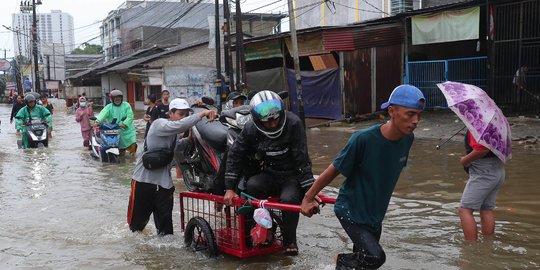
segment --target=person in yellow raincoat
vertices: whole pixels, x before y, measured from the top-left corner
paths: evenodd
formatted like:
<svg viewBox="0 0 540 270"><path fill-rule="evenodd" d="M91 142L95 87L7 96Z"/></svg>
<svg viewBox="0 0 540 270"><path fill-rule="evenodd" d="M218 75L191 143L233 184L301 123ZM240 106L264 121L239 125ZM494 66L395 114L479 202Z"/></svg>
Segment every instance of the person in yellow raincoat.
<svg viewBox="0 0 540 270"><path fill-rule="evenodd" d="M40 119L46 121L48 126L50 126L52 121L52 116L49 111L44 107L36 103L36 98L33 94L28 94L24 97L24 101L26 105L19 110L15 117L16 121L15 123L16 129L20 129L22 132L22 146L24 149L29 148L28 138L26 132L26 127L24 124L27 120L32 119Z"/></svg>
<svg viewBox="0 0 540 270"><path fill-rule="evenodd" d="M122 154L126 150L132 154L136 153L137 148L136 139L136 130L133 124L134 117L131 105L127 102L123 102L123 93L119 90L116 89L111 91L110 95L113 102L104 107L99 114L94 125L96 128L100 123L107 122L112 122L114 118L120 127L120 137L119 148Z"/></svg>

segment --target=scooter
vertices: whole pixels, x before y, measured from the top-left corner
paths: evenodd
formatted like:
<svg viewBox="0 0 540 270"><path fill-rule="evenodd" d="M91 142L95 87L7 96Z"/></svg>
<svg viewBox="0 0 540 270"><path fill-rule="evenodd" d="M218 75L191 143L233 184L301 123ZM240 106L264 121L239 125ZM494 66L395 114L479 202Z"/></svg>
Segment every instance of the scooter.
<svg viewBox="0 0 540 270"><path fill-rule="evenodd" d="M104 162L115 163L119 163L120 161L119 157L120 153L118 146L120 141L120 126L116 122L116 118L110 123L101 123L97 129L92 129L92 134L90 143L90 147L92 151L91 156ZM94 117L90 117L90 120L94 121L98 118Z"/></svg>
<svg viewBox="0 0 540 270"><path fill-rule="evenodd" d="M47 120L37 119L29 119L22 125L26 126L26 137L28 141L28 148L37 148L48 147L48 131ZM23 143L21 139L17 141L19 148L23 148ZM15 117L19 120L20 118Z"/></svg>
<svg viewBox="0 0 540 270"><path fill-rule="evenodd" d="M223 195L225 190L224 183L225 165L227 152L230 148L244 127L247 122L251 120L250 109L249 105L243 105L226 111L222 111L218 121L209 121L206 119L199 121L195 126L191 128L190 136L179 141L175 150L175 157L176 163L182 172L185 186L190 191L202 192ZM239 178L238 190L245 190L245 184L248 177L260 172L261 168L261 162L255 157L246 157L244 169ZM215 105L213 99L204 96L202 99L204 105L200 106L196 105L192 106L194 113L209 109ZM288 97L288 92L280 92L279 95L284 99Z"/></svg>

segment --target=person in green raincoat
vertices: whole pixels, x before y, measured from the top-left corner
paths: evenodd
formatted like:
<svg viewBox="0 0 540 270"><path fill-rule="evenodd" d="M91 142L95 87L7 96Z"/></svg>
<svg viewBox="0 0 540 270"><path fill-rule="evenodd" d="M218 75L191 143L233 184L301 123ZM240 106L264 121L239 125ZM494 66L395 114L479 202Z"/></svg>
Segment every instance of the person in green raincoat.
<svg viewBox="0 0 540 270"><path fill-rule="evenodd" d="M36 97L31 94L27 94L24 98L24 101L26 105L19 110L15 117L16 120L15 124L16 128L22 130L22 146L24 149L29 148L28 138L26 132L26 127L24 124L29 118L34 119L40 119L46 121L48 126L50 126L52 122L52 116L49 110L42 106L36 103Z"/></svg>
<svg viewBox="0 0 540 270"><path fill-rule="evenodd" d="M136 153L137 148L136 139L136 130L133 124L134 116L131 106L128 102L123 102L123 94L120 90L114 89L110 93L113 102L104 107L99 114L94 125L96 128L100 123L107 122L112 122L114 118L120 127L120 137L119 148L122 154L126 150L132 154Z"/></svg>

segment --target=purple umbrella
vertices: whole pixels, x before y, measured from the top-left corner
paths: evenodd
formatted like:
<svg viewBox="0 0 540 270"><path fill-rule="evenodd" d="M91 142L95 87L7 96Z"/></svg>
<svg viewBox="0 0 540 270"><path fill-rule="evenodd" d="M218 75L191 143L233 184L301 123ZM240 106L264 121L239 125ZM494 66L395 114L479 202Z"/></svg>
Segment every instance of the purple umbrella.
<svg viewBox="0 0 540 270"><path fill-rule="evenodd" d="M476 86L462 83L448 81L448 82L437 84L444 95L447 101L449 107L465 124L477 142L492 151L498 158L504 162L510 159L512 155L511 142L511 129L507 120L500 109L495 103L483 90Z"/></svg>

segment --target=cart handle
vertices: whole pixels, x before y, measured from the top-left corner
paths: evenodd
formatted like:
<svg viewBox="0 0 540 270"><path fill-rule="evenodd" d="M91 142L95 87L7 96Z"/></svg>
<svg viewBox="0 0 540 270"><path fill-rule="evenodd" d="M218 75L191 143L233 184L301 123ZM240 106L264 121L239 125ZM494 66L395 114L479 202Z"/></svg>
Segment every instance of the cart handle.
<svg viewBox="0 0 540 270"><path fill-rule="evenodd" d="M194 192L185 191L180 193L180 198L185 197L195 198L200 199L213 201L219 203L224 203L224 196L215 195L206 193ZM265 208L269 209L273 209L292 212L301 212L301 208L300 205L288 204L276 202L271 202L269 201L264 203ZM257 208L260 206L260 200L254 199L247 200L242 198L233 198L233 206L241 206L246 204L246 202L253 206ZM322 204L335 204L336 199L321 194L319 195Z"/></svg>

